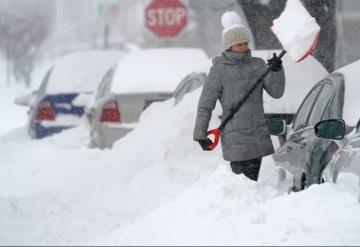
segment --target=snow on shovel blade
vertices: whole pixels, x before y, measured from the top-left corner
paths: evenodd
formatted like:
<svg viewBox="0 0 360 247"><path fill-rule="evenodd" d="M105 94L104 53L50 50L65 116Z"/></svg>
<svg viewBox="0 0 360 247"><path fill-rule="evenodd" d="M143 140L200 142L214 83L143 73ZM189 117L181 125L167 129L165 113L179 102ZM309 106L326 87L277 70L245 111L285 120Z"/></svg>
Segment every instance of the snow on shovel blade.
<svg viewBox="0 0 360 247"><path fill-rule="evenodd" d="M273 21L273 25L271 28L272 30L279 40L283 47L288 53L292 60L298 62L306 58L308 55L312 53L316 46L319 38L320 27L314 18L310 15L302 4L299 0L288 0L285 9L279 17Z"/></svg>

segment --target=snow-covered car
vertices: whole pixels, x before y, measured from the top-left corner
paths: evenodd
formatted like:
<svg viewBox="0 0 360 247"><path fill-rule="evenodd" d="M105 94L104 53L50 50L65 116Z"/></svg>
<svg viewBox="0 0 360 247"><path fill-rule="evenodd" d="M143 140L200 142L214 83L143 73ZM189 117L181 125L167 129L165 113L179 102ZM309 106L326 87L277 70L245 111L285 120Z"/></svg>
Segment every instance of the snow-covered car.
<svg viewBox="0 0 360 247"><path fill-rule="evenodd" d="M359 143L359 128L360 112L357 106L360 105L360 85L358 82L360 79L360 60L329 74L317 83L310 91L303 101L297 112L293 124L285 126L286 134L285 142L278 148L273 156L276 163L280 168L280 182L291 179L293 184L292 189L296 191L304 189L312 184L319 183L323 181L331 181L336 182L339 172L351 172L357 179L357 184L359 183L360 171L359 167L360 162Z"/></svg>
<svg viewBox="0 0 360 247"><path fill-rule="evenodd" d="M314 57L310 56L305 60L300 63L293 62L288 55L285 55L282 60L285 73L286 85L284 95L279 99L274 99L265 93L263 94L264 106L264 111L267 118L279 118L284 119L288 124L292 120L301 101L306 95L309 89L313 86L315 82L326 76L327 72L325 68ZM179 103L185 94L193 91L203 85L207 77L211 64L199 71L194 71L185 77L174 92L174 99L175 105ZM276 50L252 50L252 56L261 58L265 60L271 58L274 52L278 54L282 51Z"/></svg>
<svg viewBox="0 0 360 247"><path fill-rule="evenodd" d="M183 78L192 71L202 67L210 60L203 50L190 48L159 48L155 49L148 49L131 52L124 56L115 67L108 71L99 86L95 100L89 109L87 114L91 128L90 134L91 138L90 147L111 148L114 142L129 133L136 125L139 120L141 114L151 103L163 101L170 98L181 80Z"/></svg>
<svg viewBox="0 0 360 247"><path fill-rule="evenodd" d="M42 138L72 127L76 126L83 120L84 110L87 105L91 100L103 76L120 58L124 53L120 51L111 50L105 51L99 51L85 51L68 54L56 60L55 64L48 70L35 94L31 97L18 98L15 103L31 106L28 112L29 118L28 131L31 138Z"/></svg>

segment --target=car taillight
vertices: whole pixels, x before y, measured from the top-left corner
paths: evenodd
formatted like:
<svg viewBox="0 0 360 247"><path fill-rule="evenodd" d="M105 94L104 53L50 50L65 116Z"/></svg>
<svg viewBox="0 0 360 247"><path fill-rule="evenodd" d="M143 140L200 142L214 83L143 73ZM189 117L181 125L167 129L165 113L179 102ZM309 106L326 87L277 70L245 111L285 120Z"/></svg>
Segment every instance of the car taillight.
<svg viewBox="0 0 360 247"><path fill-rule="evenodd" d="M110 102L105 104L102 110L100 121L103 122L120 122L120 113L116 102Z"/></svg>
<svg viewBox="0 0 360 247"><path fill-rule="evenodd" d="M36 116L36 120L54 120L55 118L55 113L50 103L51 102L45 101L39 103Z"/></svg>

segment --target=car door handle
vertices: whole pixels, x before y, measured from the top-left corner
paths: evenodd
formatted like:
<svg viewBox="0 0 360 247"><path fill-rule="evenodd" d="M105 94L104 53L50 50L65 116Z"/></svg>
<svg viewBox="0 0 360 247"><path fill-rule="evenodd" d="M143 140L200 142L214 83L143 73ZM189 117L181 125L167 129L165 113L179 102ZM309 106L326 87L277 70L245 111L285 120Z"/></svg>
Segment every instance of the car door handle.
<svg viewBox="0 0 360 247"><path fill-rule="evenodd" d="M300 148L302 148L302 149L306 147L307 143L306 141L302 141L300 144Z"/></svg>

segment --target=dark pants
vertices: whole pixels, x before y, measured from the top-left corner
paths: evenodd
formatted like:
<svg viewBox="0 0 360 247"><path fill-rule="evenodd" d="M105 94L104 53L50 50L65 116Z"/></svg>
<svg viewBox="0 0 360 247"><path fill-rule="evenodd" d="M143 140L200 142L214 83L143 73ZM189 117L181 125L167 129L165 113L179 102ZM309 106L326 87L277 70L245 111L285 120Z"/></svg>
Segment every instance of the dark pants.
<svg viewBox="0 0 360 247"><path fill-rule="evenodd" d="M262 158L256 158L258 159L254 159L243 161L234 161L230 162L230 164L232 171L236 174L243 174L247 177L252 180L257 181L261 165Z"/></svg>

